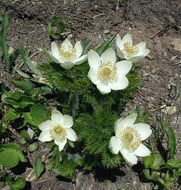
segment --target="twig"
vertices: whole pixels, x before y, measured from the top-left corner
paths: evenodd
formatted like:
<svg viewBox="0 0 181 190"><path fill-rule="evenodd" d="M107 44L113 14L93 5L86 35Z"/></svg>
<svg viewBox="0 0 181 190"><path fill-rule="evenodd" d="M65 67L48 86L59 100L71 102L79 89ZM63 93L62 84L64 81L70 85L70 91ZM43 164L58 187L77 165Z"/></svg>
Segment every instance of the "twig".
<svg viewBox="0 0 181 190"><path fill-rule="evenodd" d="M161 36L165 33L170 29L176 26L176 25L175 21L171 18L168 19L169 23L170 24L168 24L163 28L150 37L150 39L152 39L157 36Z"/></svg>

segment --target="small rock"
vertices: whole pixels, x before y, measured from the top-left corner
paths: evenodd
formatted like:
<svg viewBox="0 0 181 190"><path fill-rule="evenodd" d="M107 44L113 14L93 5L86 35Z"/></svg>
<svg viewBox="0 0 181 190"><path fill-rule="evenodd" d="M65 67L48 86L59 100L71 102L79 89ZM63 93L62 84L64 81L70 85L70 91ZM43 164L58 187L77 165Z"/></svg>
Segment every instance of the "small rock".
<svg viewBox="0 0 181 190"><path fill-rule="evenodd" d="M181 53L181 39L180 38L176 38L176 40L175 38L173 42L174 48L176 51L180 51Z"/></svg>

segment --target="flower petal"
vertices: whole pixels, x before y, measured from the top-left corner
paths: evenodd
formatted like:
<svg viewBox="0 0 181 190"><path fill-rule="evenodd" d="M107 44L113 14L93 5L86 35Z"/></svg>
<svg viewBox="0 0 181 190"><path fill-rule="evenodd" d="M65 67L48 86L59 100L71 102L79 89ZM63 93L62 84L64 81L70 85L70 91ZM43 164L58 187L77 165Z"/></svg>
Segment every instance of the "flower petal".
<svg viewBox="0 0 181 190"><path fill-rule="evenodd" d="M59 63L63 63L64 62L63 59L61 59L58 46L57 45L55 42L52 42L51 45L51 51L50 53L49 51L50 55L55 62Z"/></svg>
<svg viewBox="0 0 181 190"><path fill-rule="evenodd" d="M116 49L117 53L118 56L123 59L125 58L124 53L122 50L122 48L121 50L118 46Z"/></svg>
<svg viewBox="0 0 181 190"><path fill-rule="evenodd" d="M64 115L63 118L63 125L65 128L69 128L73 126L73 118L72 117L68 115Z"/></svg>
<svg viewBox="0 0 181 190"><path fill-rule="evenodd" d="M121 143L119 139L120 138L118 138L114 136L112 137L111 138L109 144L109 148L112 153L114 154L118 154L119 150L120 152L120 147Z"/></svg>
<svg viewBox="0 0 181 190"><path fill-rule="evenodd" d="M116 63L117 71L119 74L120 75L125 75L131 70L132 66L132 62L130 61L128 61L124 60L126 61L121 61Z"/></svg>
<svg viewBox="0 0 181 190"><path fill-rule="evenodd" d="M116 61L116 55L114 49L110 48L107 49L107 50L102 53L101 58L103 62L103 63L107 63L111 62L113 65Z"/></svg>
<svg viewBox="0 0 181 190"><path fill-rule="evenodd" d="M65 141L55 141L57 140L54 141L57 146L58 144L59 150L60 151L62 151L64 147L67 142L67 139L63 140Z"/></svg>
<svg viewBox="0 0 181 190"><path fill-rule="evenodd" d="M81 56L82 52L83 51L82 46L80 41L77 41L75 44L75 48L74 46L76 54L75 57L78 58Z"/></svg>
<svg viewBox="0 0 181 190"><path fill-rule="evenodd" d="M132 44L132 38L131 34L127 33L122 39L122 42L123 44L128 42L128 44L129 42L131 46Z"/></svg>
<svg viewBox="0 0 181 190"><path fill-rule="evenodd" d="M87 55L83 55L77 59L73 60L73 63L76 65L78 65L82 63L87 60Z"/></svg>
<svg viewBox="0 0 181 190"><path fill-rule="evenodd" d="M119 76L118 80L117 80L112 83L111 84L111 89L116 90L120 90L124 89L128 86L129 82L126 76Z"/></svg>
<svg viewBox="0 0 181 190"><path fill-rule="evenodd" d="M62 47L66 50L74 48L73 47L73 46L71 42L67 37L62 43L61 46Z"/></svg>
<svg viewBox="0 0 181 190"><path fill-rule="evenodd" d="M97 86L98 90L102 93L100 94L107 94L111 92L111 88L107 85L106 85L99 83Z"/></svg>
<svg viewBox="0 0 181 190"><path fill-rule="evenodd" d="M144 56L134 56L136 57L131 57L133 58L129 59L132 63L137 63L143 60L144 58Z"/></svg>
<svg viewBox="0 0 181 190"><path fill-rule="evenodd" d="M137 158L134 154L134 153L129 151L126 149L122 149L120 150L122 155L126 162L127 162L131 165L133 165L137 164Z"/></svg>
<svg viewBox="0 0 181 190"><path fill-rule="evenodd" d="M140 51L140 56L146 57L150 52L150 50L148 49L144 49ZM139 55L139 54L138 53L138 55Z"/></svg>
<svg viewBox="0 0 181 190"><path fill-rule="evenodd" d="M76 141L77 140L77 136L75 132L72 128L67 128L69 129L66 129L67 134L67 138L71 141Z"/></svg>
<svg viewBox="0 0 181 190"><path fill-rule="evenodd" d="M98 80L96 72L91 68L90 68L88 73L88 77L96 86L99 82L99 80Z"/></svg>
<svg viewBox="0 0 181 190"><path fill-rule="evenodd" d="M139 50L139 51L145 49L146 45L147 44L143 41L141 42L139 42L139 43L135 45Z"/></svg>
<svg viewBox="0 0 181 190"><path fill-rule="evenodd" d="M58 123L62 125L63 123L63 114L57 110L53 110L52 113L52 114L51 118L53 122Z"/></svg>
<svg viewBox="0 0 181 190"><path fill-rule="evenodd" d="M120 130L123 126L124 128L128 127L132 127L135 125L133 125L136 120L137 116L137 115L138 114L134 113L130 115L125 118L121 118L115 122L114 130L115 132L115 134L118 138Z"/></svg>
<svg viewBox="0 0 181 190"><path fill-rule="evenodd" d="M39 129L42 130L46 130L50 129L53 124L54 123L50 120L46 120L48 121L43 122L39 125Z"/></svg>
<svg viewBox="0 0 181 190"><path fill-rule="evenodd" d="M141 143L138 148L134 151L134 154L137 156L143 157L148 156L151 154L150 150L144 145Z"/></svg>
<svg viewBox="0 0 181 190"><path fill-rule="evenodd" d="M115 41L117 48L122 49L123 49L123 44L121 38L119 34L117 34Z"/></svg>
<svg viewBox="0 0 181 190"><path fill-rule="evenodd" d="M141 140L145 140L146 139L152 134L152 130L150 129L150 125L143 123L136 123L138 124L134 124L135 129L137 130L141 137Z"/></svg>
<svg viewBox="0 0 181 190"><path fill-rule="evenodd" d="M100 67L101 59L97 52L93 50L90 50L88 53L88 60L89 66L95 70L98 70L99 65Z"/></svg>
<svg viewBox="0 0 181 190"><path fill-rule="evenodd" d="M61 66L65 69L69 69L73 67L74 65L74 63L72 62L63 62L65 63L61 63Z"/></svg>
<svg viewBox="0 0 181 190"><path fill-rule="evenodd" d="M51 141L52 139L51 135L49 130L45 130L41 132L39 137L38 140L44 142Z"/></svg>

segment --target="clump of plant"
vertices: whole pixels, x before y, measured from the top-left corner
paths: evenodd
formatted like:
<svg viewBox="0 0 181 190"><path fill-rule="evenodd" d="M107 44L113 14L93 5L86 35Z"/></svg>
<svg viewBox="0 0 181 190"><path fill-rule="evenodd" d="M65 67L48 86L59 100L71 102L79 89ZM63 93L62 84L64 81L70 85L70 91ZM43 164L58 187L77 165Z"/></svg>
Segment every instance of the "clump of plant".
<svg viewBox="0 0 181 190"><path fill-rule="evenodd" d="M14 86L13 90L8 88L5 84L1 84L1 118L0 133L1 137L0 154L0 164L3 170L1 179L5 182L13 189L23 189L26 185L21 178L12 179L10 170L19 165L30 162L28 155L29 155L41 148L47 155L46 159L41 158L41 155L37 155L34 168L37 179L47 170L53 171L58 175L68 178L73 181L75 181L78 170L88 171L92 171L97 168L106 169L111 169L121 167L125 165L136 165L139 159L145 168L143 172L148 179L157 182L167 188L171 186L167 179L174 181L180 176L180 161L174 159L175 151L175 138L174 133L168 122L166 128L158 134L168 134L169 156L164 161L158 152L157 145L153 149L153 145L156 141L150 141L145 145L143 141L150 137L151 134L157 135L147 122L148 118L146 112L134 110L125 113L126 104L131 101L135 92L139 86L141 81L137 73L138 69L138 62L142 61L150 52L146 47L146 42L141 42L135 45L133 44L131 35L127 34L122 38L118 35L109 38L105 42L95 49L90 48L90 42L87 38L82 41L75 41L68 36L64 36L67 25L61 21L58 17L54 17L48 24L48 31L52 41L50 49L46 49L47 61L43 63L37 64L31 61L28 57L25 49L22 47L9 54L6 36L8 19L6 14L3 20L0 36L0 44L3 51L2 58L3 62L7 67L7 71L13 73L13 78L12 83ZM17 57L21 58L24 65L20 68L14 67ZM55 40L61 40L61 44L58 46ZM161 176L157 177L159 171ZM143 161L140 157L145 157ZM174 169L174 175L171 169ZM164 179L162 175L164 172Z"/></svg>

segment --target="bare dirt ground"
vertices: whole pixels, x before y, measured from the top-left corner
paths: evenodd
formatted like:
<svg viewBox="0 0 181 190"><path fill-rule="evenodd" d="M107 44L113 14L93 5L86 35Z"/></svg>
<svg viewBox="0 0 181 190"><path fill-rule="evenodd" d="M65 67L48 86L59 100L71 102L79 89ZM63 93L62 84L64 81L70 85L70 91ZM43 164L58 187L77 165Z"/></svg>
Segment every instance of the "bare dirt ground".
<svg viewBox="0 0 181 190"><path fill-rule="evenodd" d="M26 46L30 51L31 59L41 63L46 59L43 55L42 49L50 47L50 41L48 37L47 24L50 19L55 15L60 17L71 26L71 31L77 40L86 37L92 41L92 47L95 47L107 37L119 33L122 35L129 31L132 35L135 43L143 40L147 43L147 47L151 50L150 56L141 63L142 68L140 74L143 79L143 84L136 94L134 99L130 106L137 106L145 108L157 114L156 110L160 112L160 107L164 101L168 98L169 90L169 84L175 84L178 88L181 87L181 0L103 0L28 0L0 0L0 16L6 9L10 16L10 20L8 34L8 41L10 46L15 47ZM32 182L30 189L35 190L74 190L116 190L120 189L133 190L149 190L154 186L150 183L145 183L142 175L137 168L135 173L129 168L124 168L124 170L109 176L103 179L104 173L100 173L98 178L91 174L79 174L75 184L56 178L54 174L46 172L40 180L34 180L29 176ZM178 141L181 134L178 124L175 128L177 132ZM177 158L181 158L180 147L179 142ZM181 100L178 100L177 106L179 110ZM1 73L2 80L7 80L7 76L2 77L3 74Z"/></svg>

